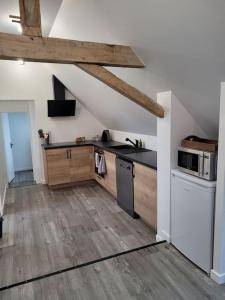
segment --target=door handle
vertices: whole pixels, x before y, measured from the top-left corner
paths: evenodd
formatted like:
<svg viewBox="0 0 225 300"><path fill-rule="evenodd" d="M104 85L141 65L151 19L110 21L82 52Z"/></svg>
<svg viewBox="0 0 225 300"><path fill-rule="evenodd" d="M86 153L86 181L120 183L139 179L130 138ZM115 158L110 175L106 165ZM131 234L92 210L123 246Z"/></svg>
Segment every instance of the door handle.
<svg viewBox="0 0 225 300"><path fill-rule="evenodd" d="M12 150L14 144L12 143L10 143L10 146Z"/></svg>

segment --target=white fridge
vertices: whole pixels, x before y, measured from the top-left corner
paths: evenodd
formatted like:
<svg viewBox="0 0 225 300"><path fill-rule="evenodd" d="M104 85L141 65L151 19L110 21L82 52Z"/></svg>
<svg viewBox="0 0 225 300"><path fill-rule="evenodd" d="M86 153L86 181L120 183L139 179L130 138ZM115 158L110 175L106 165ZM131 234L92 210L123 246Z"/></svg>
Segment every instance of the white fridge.
<svg viewBox="0 0 225 300"><path fill-rule="evenodd" d="M173 170L171 176L171 240L173 245L183 254L198 266L209 274L212 268L213 248L214 216L216 181L207 181L191 175L186 174L178 170Z"/></svg>

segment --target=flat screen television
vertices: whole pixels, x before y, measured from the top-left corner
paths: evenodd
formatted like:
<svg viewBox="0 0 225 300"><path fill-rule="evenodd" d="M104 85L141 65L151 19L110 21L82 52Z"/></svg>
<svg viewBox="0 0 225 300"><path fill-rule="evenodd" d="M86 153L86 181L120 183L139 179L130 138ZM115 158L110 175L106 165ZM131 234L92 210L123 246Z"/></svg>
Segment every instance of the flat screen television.
<svg viewBox="0 0 225 300"><path fill-rule="evenodd" d="M75 116L76 100L48 100L48 117L62 117L71 116Z"/></svg>

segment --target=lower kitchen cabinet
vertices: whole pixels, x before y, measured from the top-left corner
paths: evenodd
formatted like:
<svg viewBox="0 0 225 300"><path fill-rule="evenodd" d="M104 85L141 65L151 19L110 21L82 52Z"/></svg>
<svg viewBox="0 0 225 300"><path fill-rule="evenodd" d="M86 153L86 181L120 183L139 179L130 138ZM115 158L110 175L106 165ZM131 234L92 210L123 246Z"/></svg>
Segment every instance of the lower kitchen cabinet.
<svg viewBox="0 0 225 300"><path fill-rule="evenodd" d="M155 229L157 228L157 171L153 169L137 163L134 163L134 211L143 219L145 223L149 225Z"/></svg>
<svg viewBox="0 0 225 300"><path fill-rule="evenodd" d="M44 157L46 178L49 186L71 183L93 179L94 173L94 151L92 146L84 146L80 147L68 148L53 149L49 149L45 151L45 159Z"/></svg>
<svg viewBox="0 0 225 300"><path fill-rule="evenodd" d="M94 175L94 148L89 146L84 146L80 147L77 147L71 148L70 157L70 174L71 182L73 182L89 180L93 179Z"/></svg>
<svg viewBox="0 0 225 300"><path fill-rule="evenodd" d="M61 149L56 149L46 150L45 153L46 156L44 162L45 160L45 164L46 180L48 181L48 185L50 185L65 184L70 182L70 162L68 158L68 149L66 148L59 148Z"/></svg>
<svg viewBox="0 0 225 300"><path fill-rule="evenodd" d="M101 185L107 190L116 198L117 196L117 192L116 173L116 155L110 152L106 151L104 151L105 160L106 164L106 173L104 177L104 178L96 174L95 178L100 185Z"/></svg>

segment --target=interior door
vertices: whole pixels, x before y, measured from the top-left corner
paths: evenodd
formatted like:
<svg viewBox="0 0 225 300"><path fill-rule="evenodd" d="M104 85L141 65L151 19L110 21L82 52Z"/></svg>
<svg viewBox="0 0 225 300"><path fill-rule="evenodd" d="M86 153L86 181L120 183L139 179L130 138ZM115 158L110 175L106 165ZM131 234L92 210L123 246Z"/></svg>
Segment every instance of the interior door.
<svg viewBox="0 0 225 300"><path fill-rule="evenodd" d="M2 113L2 121L3 133L4 141L5 155L7 170L8 181L9 183L13 180L15 176L14 165L12 149L13 145L11 139L10 127L9 126L8 113Z"/></svg>

